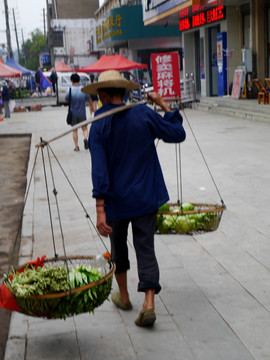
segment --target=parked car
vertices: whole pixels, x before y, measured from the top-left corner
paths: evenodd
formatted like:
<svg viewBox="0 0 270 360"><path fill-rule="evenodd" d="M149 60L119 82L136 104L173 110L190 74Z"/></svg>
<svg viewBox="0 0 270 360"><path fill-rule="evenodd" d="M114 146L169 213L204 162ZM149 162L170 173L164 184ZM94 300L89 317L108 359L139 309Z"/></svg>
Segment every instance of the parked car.
<svg viewBox="0 0 270 360"><path fill-rule="evenodd" d="M73 73L74 72L57 72L58 80L57 84L58 86L58 104L65 104L65 96L67 91L72 84L70 77ZM90 77L88 74L84 73L79 73L80 79L80 84L84 86L90 83ZM45 72L44 75L49 79L51 72Z"/></svg>

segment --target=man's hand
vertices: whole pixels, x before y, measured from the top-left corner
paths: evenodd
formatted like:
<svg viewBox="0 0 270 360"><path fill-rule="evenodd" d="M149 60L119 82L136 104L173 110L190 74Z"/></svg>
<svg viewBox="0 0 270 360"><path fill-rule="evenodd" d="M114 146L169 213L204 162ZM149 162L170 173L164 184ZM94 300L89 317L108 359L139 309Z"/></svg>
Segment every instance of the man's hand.
<svg viewBox="0 0 270 360"><path fill-rule="evenodd" d="M97 207L97 222L96 224L99 234L105 237L106 237L112 233L112 229L106 222L106 215L104 207Z"/></svg>
<svg viewBox="0 0 270 360"><path fill-rule="evenodd" d="M169 107L165 101L160 95L155 92L150 92L148 93L147 94L147 100L149 100L153 102L157 105L161 107L165 113L171 111Z"/></svg>

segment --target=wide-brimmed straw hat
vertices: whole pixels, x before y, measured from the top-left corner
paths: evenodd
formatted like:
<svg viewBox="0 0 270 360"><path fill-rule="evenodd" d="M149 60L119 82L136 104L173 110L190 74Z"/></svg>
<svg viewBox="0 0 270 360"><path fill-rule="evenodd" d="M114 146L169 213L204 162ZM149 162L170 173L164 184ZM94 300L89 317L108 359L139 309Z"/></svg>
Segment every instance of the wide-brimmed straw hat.
<svg viewBox="0 0 270 360"><path fill-rule="evenodd" d="M136 83L129 80L123 78L119 71L113 70L109 70L101 73L98 78L98 82L90 84L82 88L82 92L92 95L98 95L98 90L104 88L124 88L127 92L131 91L140 87L140 85Z"/></svg>

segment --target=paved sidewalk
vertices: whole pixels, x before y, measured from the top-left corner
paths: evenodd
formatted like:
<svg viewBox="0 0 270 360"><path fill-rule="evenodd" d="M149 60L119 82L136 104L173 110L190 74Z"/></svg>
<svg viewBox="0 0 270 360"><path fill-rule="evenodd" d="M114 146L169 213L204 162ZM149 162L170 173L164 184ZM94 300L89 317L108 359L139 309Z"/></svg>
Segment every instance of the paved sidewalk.
<svg viewBox="0 0 270 360"><path fill-rule="evenodd" d="M134 321L140 309L144 294L137 293L137 279L135 254L130 244L131 270L128 275L130 293L134 308L131 312L126 312L116 309L110 301L96 309L95 315L83 314L65 320L46 320L13 313L5 356L5 360L23 359L28 360L56 359L61 360L133 360L180 360L261 360L270 358L270 224L269 220L270 206L269 184L270 180L270 151L269 142L270 124L239 119L192 110L184 110L227 208L217 231L194 236L182 235L156 235L156 251L160 266L162 291L156 298L157 321L153 329L136 328ZM25 211L20 258L20 264L44 254L51 258L54 254L51 237L41 158L39 156ZM88 254L93 255L104 252L104 247L92 226L88 224L84 214L57 167L55 178L68 255ZM186 120L184 122L188 137L182 147L183 201L214 203L219 202L219 196L199 152ZM0 133L32 133L32 140L28 178L33 164L37 144L41 136L45 141L66 130L66 108L44 108L42 112L12 114L11 119L0 122ZM81 152L73 152L73 142L70 134L52 143L52 148L95 223L95 204L91 197L90 160L89 152L83 149L82 134L79 130ZM157 148L172 202L177 201L177 192L175 168L175 146L159 141ZM58 253L62 254L61 240L57 232Z"/></svg>

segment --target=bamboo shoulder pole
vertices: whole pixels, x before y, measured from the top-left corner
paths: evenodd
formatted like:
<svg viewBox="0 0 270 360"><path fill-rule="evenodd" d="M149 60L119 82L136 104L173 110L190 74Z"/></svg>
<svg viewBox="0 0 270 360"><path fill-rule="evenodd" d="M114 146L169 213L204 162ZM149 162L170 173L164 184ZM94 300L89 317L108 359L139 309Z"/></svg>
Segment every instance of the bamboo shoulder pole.
<svg viewBox="0 0 270 360"><path fill-rule="evenodd" d="M36 147L43 147L49 143L50 143L70 133L74 130L78 129L84 126L104 118L126 110L131 108L139 104L146 104L146 102L139 102L137 103L133 103L126 105L121 106L103 113L95 117L93 117L88 120L86 120L74 126L73 126L67 130L46 141L46 140L41 139L40 143L36 144Z"/></svg>

